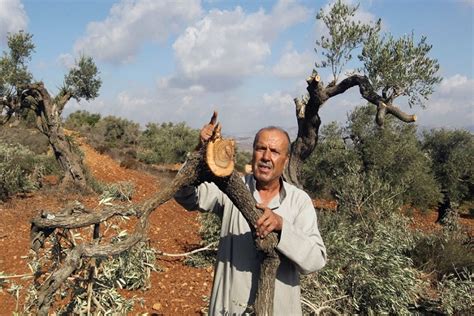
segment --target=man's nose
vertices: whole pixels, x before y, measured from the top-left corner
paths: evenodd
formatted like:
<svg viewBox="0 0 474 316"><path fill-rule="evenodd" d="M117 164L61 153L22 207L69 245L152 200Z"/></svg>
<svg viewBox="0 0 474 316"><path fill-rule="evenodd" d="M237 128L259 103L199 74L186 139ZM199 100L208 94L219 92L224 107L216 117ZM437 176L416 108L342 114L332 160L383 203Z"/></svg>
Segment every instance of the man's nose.
<svg viewBox="0 0 474 316"><path fill-rule="evenodd" d="M262 158L265 160L270 160L271 156L270 150L268 149L266 149L263 153Z"/></svg>

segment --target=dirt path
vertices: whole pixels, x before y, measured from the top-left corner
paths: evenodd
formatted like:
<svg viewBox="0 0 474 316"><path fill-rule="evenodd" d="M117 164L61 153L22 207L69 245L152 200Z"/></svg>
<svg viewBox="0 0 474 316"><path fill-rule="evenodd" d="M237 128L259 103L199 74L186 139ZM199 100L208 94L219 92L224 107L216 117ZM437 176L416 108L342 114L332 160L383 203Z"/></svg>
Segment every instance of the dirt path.
<svg viewBox="0 0 474 316"><path fill-rule="evenodd" d="M144 313L171 315L199 315L201 311L207 304L203 298L209 296L212 282L212 269L200 269L183 265L183 258L160 257L157 263L162 270L151 274L151 288L146 291L135 291L124 295L143 298L144 306L136 303L132 315ZM75 194L62 195L53 188L15 198L0 206L0 271L7 275L30 274L26 258L29 251L29 241L30 219L42 210L57 211L67 203L76 200L91 208L97 206L99 200L97 196L89 196L85 197ZM154 211L150 217L151 224L148 236L152 247L168 253L181 253L197 247L200 241L198 232L199 224L196 212L187 212L173 201L169 201ZM138 202L151 196L160 189L159 179L143 172L123 168L115 161L106 155L102 155L83 143L81 147L85 154L85 162L95 177L102 182L112 183L122 181L131 181L135 187L135 191L132 202ZM13 296L6 291L7 287L0 291L0 315L12 315L16 308L16 301ZM28 285L29 280L14 279L15 283L24 287ZM20 305L24 298L24 290L20 290ZM131 232L132 227L123 227Z"/></svg>

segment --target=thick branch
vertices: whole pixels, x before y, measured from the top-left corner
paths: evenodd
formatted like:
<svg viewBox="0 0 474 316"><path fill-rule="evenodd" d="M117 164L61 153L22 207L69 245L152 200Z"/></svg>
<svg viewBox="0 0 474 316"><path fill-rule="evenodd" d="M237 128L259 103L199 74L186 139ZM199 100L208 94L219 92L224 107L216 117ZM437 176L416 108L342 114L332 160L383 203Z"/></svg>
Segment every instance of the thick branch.
<svg viewBox="0 0 474 316"><path fill-rule="evenodd" d="M90 213L93 211L88 211L84 214L78 214L74 215L68 214L51 214L43 213L40 217L36 217L31 220L32 224L40 229L45 228L65 228L70 229L84 227L96 224L103 222L116 215L125 216L137 215L137 212L128 206L111 206L98 213Z"/></svg>
<svg viewBox="0 0 474 316"><path fill-rule="evenodd" d="M407 114L392 104L390 104L390 99L385 99L378 95L375 91L369 80L366 76L356 75L352 75L334 86L328 87L324 90L329 98L343 93L354 86L359 86L360 93L362 97L371 103L377 106L377 112L378 110L376 121L379 126L383 126L383 122L386 112L393 115L402 121L407 123L416 121L416 116Z"/></svg>
<svg viewBox="0 0 474 316"><path fill-rule="evenodd" d="M58 110L58 115L62 115L61 114L64 108L68 101L72 98L72 94L70 91L66 90L63 90L56 98L56 103L55 101L56 107L57 112Z"/></svg>

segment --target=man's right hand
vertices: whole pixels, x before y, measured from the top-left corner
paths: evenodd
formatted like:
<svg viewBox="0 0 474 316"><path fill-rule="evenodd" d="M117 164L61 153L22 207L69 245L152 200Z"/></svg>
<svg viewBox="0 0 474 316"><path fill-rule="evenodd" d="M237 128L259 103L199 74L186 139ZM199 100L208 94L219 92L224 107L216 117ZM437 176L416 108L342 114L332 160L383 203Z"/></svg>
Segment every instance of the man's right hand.
<svg viewBox="0 0 474 316"><path fill-rule="evenodd" d="M215 127L216 125L217 117L217 113L218 112L214 111L213 115L209 123L203 126L200 132L200 143L201 145L210 139L214 132Z"/></svg>

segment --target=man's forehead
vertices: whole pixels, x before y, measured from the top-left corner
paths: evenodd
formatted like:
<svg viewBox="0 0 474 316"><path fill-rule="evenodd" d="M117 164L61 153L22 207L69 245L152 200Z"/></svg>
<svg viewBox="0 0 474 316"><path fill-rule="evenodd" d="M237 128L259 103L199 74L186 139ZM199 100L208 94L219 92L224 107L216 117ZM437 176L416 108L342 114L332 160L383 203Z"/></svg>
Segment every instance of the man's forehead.
<svg viewBox="0 0 474 316"><path fill-rule="evenodd" d="M285 134L281 131L277 129L270 129L268 130L263 130L257 135L257 139L256 141L257 143L268 142L268 141L274 143L285 143L287 142L287 138Z"/></svg>

